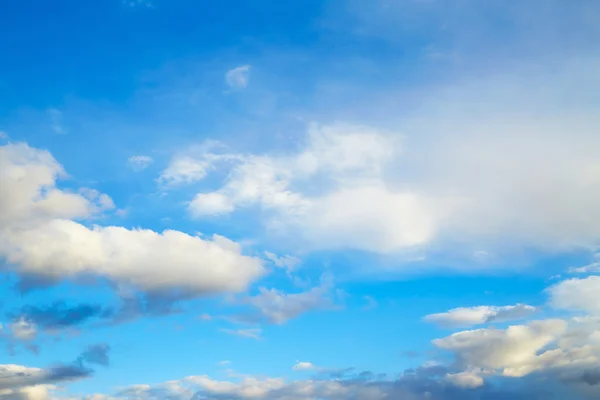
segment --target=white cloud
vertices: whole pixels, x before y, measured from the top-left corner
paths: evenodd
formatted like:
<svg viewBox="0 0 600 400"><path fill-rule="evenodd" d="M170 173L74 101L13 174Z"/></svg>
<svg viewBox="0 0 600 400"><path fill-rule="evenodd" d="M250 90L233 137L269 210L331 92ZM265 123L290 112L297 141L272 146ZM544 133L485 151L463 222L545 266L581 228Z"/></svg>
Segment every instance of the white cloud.
<svg viewBox="0 0 600 400"><path fill-rule="evenodd" d="M435 323L447 327L465 327L492 322L503 322L507 321L527 318L537 311L537 308L529 305L521 304L501 307L489 306L465 307L456 308L444 313L431 314L424 317L425 321Z"/></svg>
<svg viewBox="0 0 600 400"><path fill-rule="evenodd" d="M262 339L261 335L263 331L259 328L249 328L247 329L221 329L221 331L228 334L233 335L249 338L257 340L261 340Z"/></svg>
<svg viewBox="0 0 600 400"><path fill-rule="evenodd" d="M483 386L484 382L483 378L475 373L469 372L462 372L460 373L452 374L448 374L445 376L446 380L456 386L463 388L471 389Z"/></svg>
<svg viewBox="0 0 600 400"><path fill-rule="evenodd" d="M189 205L189 209L193 217L200 217L208 215L213 215L226 214L231 212L236 208L225 194L214 192L216 193L198 193Z"/></svg>
<svg viewBox="0 0 600 400"><path fill-rule="evenodd" d="M594 262L593 260L590 264L580 267L573 267L569 269L570 274L571 273L596 273L600 272L600 253L598 253L594 255Z"/></svg>
<svg viewBox="0 0 600 400"><path fill-rule="evenodd" d="M304 292L294 293L285 293L276 289L268 289L261 286L259 295L248 297L244 300L246 304L252 305L255 309L259 311L261 316L265 318L271 323L278 324L282 324L311 310L330 309L334 308L334 302L330 285L325 283L320 286L316 287Z"/></svg>
<svg viewBox="0 0 600 400"><path fill-rule="evenodd" d="M268 222L272 228L282 227L288 231L300 234L300 239L309 242L312 247L353 247L384 252L425 243L433 237L436 216L429 209L427 199L416 194L392 190L380 178L385 165L399 148L398 139L367 127L347 125L322 126L314 125L309 129L306 145L298 152L276 157L252 155L229 155L229 159L235 161L224 186L215 192L199 193L189 206L191 214L197 217L208 214L220 214L234 211L237 207L259 206L264 210L274 210L278 215ZM301 184L312 179L321 179L333 185L333 190L309 197L292 189L295 184Z"/></svg>
<svg viewBox="0 0 600 400"><path fill-rule="evenodd" d="M226 291L241 291L265 272L260 259L242 255L240 245L215 234L210 241L173 230L160 233L144 229L128 229L116 226L86 226L74 220L89 217L93 213L113 205L109 198L94 191L84 191L94 202L82 195L63 191L55 187L57 177L64 176L64 171L48 152L31 148L24 144L0 146L0 223L0 255L21 272L51 279L58 279L90 272L149 291L171 288L181 289L196 295Z"/></svg>
<svg viewBox="0 0 600 400"><path fill-rule="evenodd" d="M17 320L7 325L7 326L11 333L14 338L19 340L28 341L36 338L38 331L36 324L26 320L23 317Z"/></svg>
<svg viewBox="0 0 600 400"><path fill-rule="evenodd" d="M549 288L548 291L551 297L550 303L557 308L578 311L584 311L594 315L600 315L600 276L591 276L581 279L570 279L559 283Z"/></svg>
<svg viewBox="0 0 600 400"><path fill-rule="evenodd" d="M154 160L151 157L143 155L135 155L137 156L133 156L129 157L128 162L131 168L135 171L141 171L145 169L152 164Z"/></svg>
<svg viewBox="0 0 600 400"><path fill-rule="evenodd" d="M318 369L315 365L310 362L304 362L298 361L292 368L292 370L297 371L307 371L316 370Z"/></svg>
<svg viewBox="0 0 600 400"><path fill-rule="evenodd" d="M597 248L600 238L600 226L594 222L600 219L600 157L595 150L600 144L596 129L600 122L598 115L585 105L586 95L597 91L597 60L590 58L577 61L567 60L553 70L509 70L505 73L465 79L455 84L419 92L410 115L384 121L380 124L396 128L384 130L373 126L341 124L311 125L301 145L285 154L245 154L222 170L227 176L224 186L216 190L219 207L204 207L204 201L192 202L189 209L194 216L231 212L242 207L256 207L262 210L266 225L275 236L314 248L349 248L386 253L422 246L461 253L470 258L497 260L506 252L521 248L533 248L555 252L571 249ZM372 106L402 103L402 94L392 93ZM564 107L564 98L578 99L569 107Z"/></svg>
<svg viewBox="0 0 600 400"><path fill-rule="evenodd" d="M272 262L275 266L279 268L283 268L290 272L291 272L302 262L299 258L290 255L278 256L276 254L266 251L265 252L265 257Z"/></svg>
<svg viewBox="0 0 600 400"><path fill-rule="evenodd" d="M171 162L167 169L163 171L159 178L159 182L163 184L173 184L190 183L201 180L207 175L207 171L210 165L206 160L198 160L188 156L176 156Z"/></svg>
<svg viewBox="0 0 600 400"><path fill-rule="evenodd" d="M488 375L500 375L508 377L522 377L537 372L551 374L567 382L582 381L582 377L600 364L600 332L597 325L593 328L585 327L580 323L561 320L544 320L531 322L527 325L514 325L504 330L487 329L459 332L445 338L432 341L437 347L453 352L459 365L467 371L479 370Z"/></svg>
<svg viewBox="0 0 600 400"><path fill-rule="evenodd" d="M228 71L225 75L225 80L227 85L232 88L237 89L242 89L247 87L249 81L251 65L244 65L243 66L239 66Z"/></svg>

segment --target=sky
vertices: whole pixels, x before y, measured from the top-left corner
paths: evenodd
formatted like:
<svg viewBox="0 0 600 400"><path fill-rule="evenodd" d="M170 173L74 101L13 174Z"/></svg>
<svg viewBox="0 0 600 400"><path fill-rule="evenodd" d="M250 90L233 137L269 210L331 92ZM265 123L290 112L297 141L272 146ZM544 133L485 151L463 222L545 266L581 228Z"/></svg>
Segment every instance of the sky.
<svg viewBox="0 0 600 400"><path fill-rule="evenodd" d="M0 9L0 400L411 400L596 399L600 397L600 57L600 3L595 0L315 0L293 1L257 0L2 0Z"/></svg>

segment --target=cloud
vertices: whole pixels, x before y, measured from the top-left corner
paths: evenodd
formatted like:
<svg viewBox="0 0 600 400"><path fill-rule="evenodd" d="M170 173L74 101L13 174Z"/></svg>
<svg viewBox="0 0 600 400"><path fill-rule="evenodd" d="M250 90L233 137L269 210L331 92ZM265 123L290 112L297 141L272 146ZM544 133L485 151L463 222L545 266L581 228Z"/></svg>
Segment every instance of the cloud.
<svg viewBox="0 0 600 400"><path fill-rule="evenodd" d="M573 267L569 269L570 274L571 273L596 273L600 272L600 253L598 253L594 255L594 260L596 260L597 261L593 261L589 264L581 267Z"/></svg>
<svg viewBox="0 0 600 400"><path fill-rule="evenodd" d="M64 175L63 169L48 152L32 148L25 144L0 146L1 187L0 198L0 255L21 274L35 276L49 281L76 277L82 274L95 274L123 284L131 285L147 292L180 291L192 296L199 296L213 293L245 290L248 284L263 275L264 269L260 259L243 255L239 244L219 235L213 235L211 241L174 230L166 230L160 233L145 229L128 229L117 226L86 226L76 220L89 217L104 208L103 197L98 197L96 205L84 196L56 189L56 178Z"/></svg>
<svg viewBox="0 0 600 400"><path fill-rule="evenodd" d="M547 289L551 297L550 303L556 308L577 311L584 311L594 315L600 315L600 276L591 276L581 279L570 279L559 283Z"/></svg>
<svg viewBox="0 0 600 400"><path fill-rule="evenodd" d="M442 339L435 339L433 343L437 348L453 351L461 365L469 368L500 369L505 376L524 376L539 368L544 358L543 354L538 355L538 351L559 338L566 331L567 323L561 320L547 320L543 321L535 321L528 325L518 325L510 326L506 330L494 329L483 329L459 332Z"/></svg>
<svg viewBox="0 0 600 400"><path fill-rule="evenodd" d="M302 262L299 258L290 255L278 256L276 254L266 251L264 253L266 258L272 262L276 267L285 269L289 272L291 272Z"/></svg>
<svg viewBox="0 0 600 400"><path fill-rule="evenodd" d="M217 191L199 193L189 204L190 213L196 217L228 213L240 207L258 206L264 210L276 212L278 216L268 222L268 226L275 229L280 228L299 234L301 239L315 248L348 247L385 252L425 243L432 237L433 217L426 209L427 199L410 192L395 192L382 181L382 170L395 152L399 150L397 138L371 128L341 124L330 126L313 125L309 130L306 145L297 152L278 157L232 154L229 158L234 160L225 185ZM320 179L332 185L333 190L312 197L293 191L292 186L297 182L306 182L312 180Z"/></svg>
<svg viewBox="0 0 600 400"><path fill-rule="evenodd" d="M85 363L96 364L107 367L110 363L109 353L111 348L107 343L103 343L90 346L79 356L78 361L80 364Z"/></svg>
<svg viewBox="0 0 600 400"><path fill-rule="evenodd" d="M264 319L267 323L282 324L303 314L309 311L316 310L329 310L335 308L334 294L331 291L331 287L329 283L325 282L321 286L315 287L304 292L292 293L285 293L276 289L269 289L261 287L258 295L245 297L242 302L253 307L258 314L255 319L259 321ZM255 315L251 314L244 319L252 320Z"/></svg>
<svg viewBox="0 0 600 400"><path fill-rule="evenodd" d="M247 87L249 81L251 65L244 65L232 69L228 71L225 75L225 81L228 86L233 89L242 89Z"/></svg>
<svg viewBox="0 0 600 400"><path fill-rule="evenodd" d="M51 128L54 133L59 134L63 134L67 133L64 127L62 122L63 120L63 113L59 110L52 108L48 110L48 114L50 118L51 122Z"/></svg>
<svg viewBox="0 0 600 400"><path fill-rule="evenodd" d="M42 385L46 385L77 380L89 377L91 371L87 369L77 366L71 366L67 365L54 367L46 369L33 368L9 364L0 365L0 394L2 390L9 394L16 392L21 389Z"/></svg>
<svg viewBox="0 0 600 400"><path fill-rule="evenodd" d="M243 375L237 380L217 380L205 375L197 375L154 385L140 384L127 387L115 394L114 398L135 398L143 399L166 398L177 400L205 399L210 400L228 399L235 400L306 400L317 399L340 400L376 400L391 399L414 400L475 400L479 399L518 400L536 400L563 399L565 394L573 396L568 398L584 398L571 391L566 393L551 382L545 382L543 386L533 381L528 382L524 387L510 388L487 386L474 387L470 385L463 387L453 384L458 381L466 384L468 379L466 373L453 380L439 374L413 373L405 374L396 379L388 379L383 375L364 371L335 379L316 379L289 381L280 378ZM110 398L105 395L97 395L99 399ZM471 379L471 383L475 383L476 379Z"/></svg>
<svg viewBox="0 0 600 400"><path fill-rule="evenodd" d="M463 307L453 309L445 313L432 314L424 317L425 321L435 323L445 327L465 327L492 322L504 322L512 320L524 319L530 316L539 309L530 305L520 304L512 306L497 307L491 306L482 306L465 308Z"/></svg>
<svg viewBox="0 0 600 400"><path fill-rule="evenodd" d="M309 362L302 362L298 361L292 368L292 370L297 371L304 371L315 370L320 369L317 367L313 364Z"/></svg>
<svg viewBox="0 0 600 400"><path fill-rule="evenodd" d="M38 329L35 323L29 321L22 317L10 323L7 326L8 329L13 338L24 341L28 341L36 338L38 333Z"/></svg>
<svg viewBox="0 0 600 400"><path fill-rule="evenodd" d="M43 329L53 330L80 325L92 319L96 318L103 317L110 313L109 309L94 305L84 303L70 306L63 302L55 302L50 305L45 307L41 306L26 305L17 312L9 313L15 318L27 321Z"/></svg>
<svg viewBox="0 0 600 400"><path fill-rule="evenodd" d="M135 155L137 156L133 156L129 157L128 162L131 168L135 171L141 171L145 169L151 165L154 161L151 157L142 155Z"/></svg>
<svg viewBox="0 0 600 400"><path fill-rule="evenodd" d="M261 340L262 339L261 335L262 331L260 328L249 328L247 329L221 329L221 331L230 335L240 336L257 340Z"/></svg>
<svg viewBox="0 0 600 400"><path fill-rule="evenodd" d="M446 380L456 386L463 388L470 389L479 387L484 385L483 378L474 373L468 372L460 372L462 373L450 374L446 374Z"/></svg>
<svg viewBox="0 0 600 400"><path fill-rule="evenodd" d="M600 219L600 157L592 149L600 147L600 139L594 130L600 121L588 104L598 85L595 74L599 61L592 55L582 59L567 58L550 70L535 66L525 69L515 65L502 71L457 79L453 84L433 86L415 94L417 101L393 90L369 95L359 104L388 117L363 124L334 123L309 126L305 136L286 151L238 154L238 160L215 169L226 181L216 190L205 188L190 199L189 212L196 218L225 214L248 208L259 210L262 222L276 238L315 249L349 248L381 253L392 253L427 245L429 249L466 254L472 262L474 252L484 248L490 263L507 252L526 248L554 252L584 248L595 250L600 242L600 228L593 221ZM397 104L411 104L410 111L403 115ZM564 98L574 98L569 107L564 107ZM350 86L349 92L360 94L359 89ZM346 120L358 120L362 118L349 115ZM577 141L569 139L573 131Z"/></svg>
<svg viewBox="0 0 600 400"><path fill-rule="evenodd" d="M209 140L199 146L194 146L186 151L175 154L170 161L168 167L161 172L157 182L165 187L189 184L203 180L209 172L224 163L236 161L238 155L223 152L224 145L214 140Z"/></svg>

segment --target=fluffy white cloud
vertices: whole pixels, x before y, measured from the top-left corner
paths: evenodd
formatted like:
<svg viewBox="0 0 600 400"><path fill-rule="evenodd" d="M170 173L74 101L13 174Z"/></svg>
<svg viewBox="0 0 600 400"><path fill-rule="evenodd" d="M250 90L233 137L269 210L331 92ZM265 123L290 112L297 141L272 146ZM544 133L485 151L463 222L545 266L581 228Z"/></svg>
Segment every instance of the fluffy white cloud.
<svg viewBox="0 0 600 400"><path fill-rule="evenodd" d="M249 81L251 65L242 65L234 68L228 71L225 75L225 81L230 88L238 89L242 89L247 86Z"/></svg>
<svg viewBox="0 0 600 400"><path fill-rule="evenodd" d="M579 311L584 311L596 315L600 315L600 276L591 276L581 279L570 279L559 283L549 288L548 291L551 297L551 304L556 308Z"/></svg>
<svg viewBox="0 0 600 400"><path fill-rule="evenodd" d="M447 327L462 327L476 325L491 322L502 322L511 320L522 319L528 317L537 311L537 308L529 305L521 304L511 306L498 307L490 306L463 307L452 309L447 312L427 315L424 320L428 322L432 322Z"/></svg>
<svg viewBox="0 0 600 400"><path fill-rule="evenodd" d="M172 230L161 233L143 229L128 229L116 226L86 226L75 220L87 217L112 205L107 196L87 191L84 195L66 192L56 188L56 179L65 173L48 152L31 148L24 144L4 146L0 148L0 220L0 255L21 272L51 279L76 276L81 273L93 273L149 291L159 291L167 289L180 289L195 295L226 291L241 291L265 272L260 259L242 255L238 244L218 235L209 240Z"/></svg>
<svg viewBox="0 0 600 400"><path fill-rule="evenodd" d="M570 326L567 320L544 320L531 322L527 325L514 325L504 330L492 329L483 329L459 332L445 338L432 341L437 347L453 352L459 364L467 371L479 370L489 374L498 374L509 377L522 377L535 372L551 373L566 381L582 381L584 375L597 366L600 361L600 341L596 337L600 331L595 329L586 329L576 325Z"/></svg>
<svg viewBox="0 0 600 400"><path fill-rule="evenodd" d="M459 332L442 339L434 339L433 344L440 348L453 351L459 362L470 368L501 369L504 375L513 376L522 376L531 372L537 367L539 359L543 355L538 355L538 351L557 339L567 329L567 322L560 320L547 320L543 321L535 321L527 325L517 325L511 326L504 330L496 329L483 329Z"/></svg>
<svg viewBox="0 0 600 400"><path fill-rule="evenodd" d="M398 191L388 187L382 179L383 168L399 148L399 140L390 135L367 127L346 125L321 126L315 125L309 129L306 145L298 152L276 157L267 156L230 154L228 158L234 160L225 185L215 192L200 193L191 201L189 208L192 215L198 217L232 212L239 207L258 206L267 211L274 211L278 214L268 222L270 227L300 234L300 238L314 247L351 247L385 252L425 243L430 240L435 232L435 220L440 216L438 212L431 209L426 198L408 191ZM295 190L294 186L305 185L314 180L328 182L334 189L310 196ZM202 162L206 155L198 157L198 162Z"/></svg>
<svg viewBox="0 0 600 400"><path fill-rule="evenodd" d="M129 164L134 171L141 171L145 169L152 164L154 160L151 157L143 155L137 155L135 156L131 156L128 160Z"/></svg>

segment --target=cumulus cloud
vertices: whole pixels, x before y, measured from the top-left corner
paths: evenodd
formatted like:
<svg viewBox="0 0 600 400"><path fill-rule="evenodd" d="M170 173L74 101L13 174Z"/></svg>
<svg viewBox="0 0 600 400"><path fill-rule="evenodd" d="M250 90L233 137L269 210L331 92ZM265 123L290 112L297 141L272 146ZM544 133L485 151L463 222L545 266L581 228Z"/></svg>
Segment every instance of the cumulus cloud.
<svg viewBox="0 0 600 400"><path fill-rule="evenodd" d="M216 191L199 193L189 204L190 213L196 217L228 213L240 207L258 206L264 210L277 212L277 218L269 221L270 228L283 228L300 234L302 239L314 247L351 247L379 251L390 251L427 242L433 233L433 215L426 210L427 199L408 191L395 191L381 180L383 169L399 146L399 139L372 128L340 124L331 126L313 125L309 130L304 147L297 152L277 157L254 155L231 154L228 158L234 161L224 186ZM321 179L332 185L334 189L315 196L308 196L294 190L294 185L312 180Z"/></svg>
<svg viewBox="0 0 600 400"><path fill-rule="evenodd" d="M600 315L600 276L591 276L581 279L570 279L559 283L549 288L548 291L551 297L551 304L557 308L570 310L587 312L594 315Z"/></svg>
<svg viewBox="0 0 600 400"><path fill-rule="evenodd" d="M154 161L151 157L143 155L135 155L137 156L133 156L129 157L128 162L131 168L135 171L141 171L145 169L150 166L153 162Z"/></svg>
<svg viewBox="0 0 600 400"><path fill-rule="evenodd" d="M545 320L543 321L535 321L527 325L517 325L511 326L504 330L491 328L459 332L442 339L434 339L433 344L439 348L452 351L462 365L471 368L478 368L495 370L500 369L505 376L524 376L539 368L548 354L544 353L540 355L538 351L559 338L566 331L567 323L562 320Z"/></svg>
<svg viewBox="0 0 600 400"><path fill-rule="evenodd" d="M466 374L457 374L458 378L439 377L438 373L433 374L423 373L406 373L396 379L389 379L384 375L365 371L355 374L347 374L336 379L316 379L289 381L282 378L248 376L243 374L239 380L217 380L205 375L189 376L185 378L154 385L138 384L123 389L111 396L97 394L89 400L126 398L147 399L166 398L177 400L205 399L210 400L228 399L235 400L310 400L317 399L340 400L378 400L391 399L414 400L459 400L495 399L544 400L565 398L565 392L557 389L553 383L545 383L544 388L534 382L519 390L488 387L473 387L477 380L471 376L470 382ZM566 395L573 395L572 391ZM465 385L455 384L459 382Z"/></svg>
<svg viewBox="0 0 600 400"><path fill-rule="evenodd" d="M95 197L96 203L82 195L61 190L56 187L56 179L65 174L61 166L48 152L32 148L25 144L10 144L0 147L0 223L0 256L21 273L51 280L70 278L90 273L122 283L132 285L148 292L179 290L194 296L226 291L241 291L264 273L261 259L243 255L238 244L216 234L209 240L174 230L167 230L161 233L145 229L128 229L116 226L86 226L77 220L87 218L107 206L103 196Z"/></svg>
<svg viewBox="0 0 600 400"><path fill-rule="evenodd" d="M250 73L251 65L242 65L234 68L228 71L225 75L225 81L227 85L231 88L236 89L241 89L246 88L249 82Z"/></svg>
<svg viewBox="0 0 600 400"><path fill-rule="evenodd" d="M496 307L492 306L463 307L452 309L447 312L428 315L424 317L425 321L435 323L445 327L465 327L492 322L502 322L527 318L537 311L537 308L529 305L522 304L518 304L513 306Z"/></svg>

